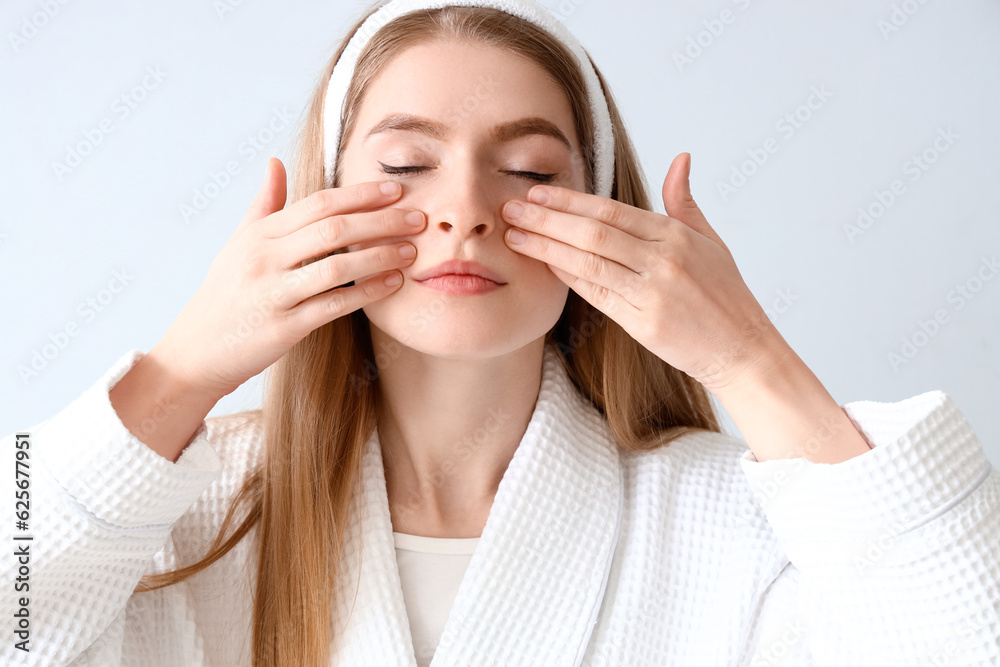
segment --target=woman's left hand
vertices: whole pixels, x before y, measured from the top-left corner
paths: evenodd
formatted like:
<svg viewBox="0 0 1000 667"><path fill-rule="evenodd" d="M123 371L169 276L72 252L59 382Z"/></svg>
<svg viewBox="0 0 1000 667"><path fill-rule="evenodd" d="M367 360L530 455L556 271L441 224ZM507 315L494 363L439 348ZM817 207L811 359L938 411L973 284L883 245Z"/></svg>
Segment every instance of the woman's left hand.
<svg viewBox="0 0 1000 667"><path fill-rule="evenodd" d="M530 189L521 218L510 217L511 202L504 206L504 219L513 227L504 234L509 248L546 263L554 274L580 296L608 316L657 357L694 378L713 393L758 376L792 352L745 283L730 252L691 197L689 180L690 154L684 152L673 160L661 190L667 215L647 211L606 198L561 187L539 185ZM510 235L519 229L527 235L523 243L514 244Z"/></svg>

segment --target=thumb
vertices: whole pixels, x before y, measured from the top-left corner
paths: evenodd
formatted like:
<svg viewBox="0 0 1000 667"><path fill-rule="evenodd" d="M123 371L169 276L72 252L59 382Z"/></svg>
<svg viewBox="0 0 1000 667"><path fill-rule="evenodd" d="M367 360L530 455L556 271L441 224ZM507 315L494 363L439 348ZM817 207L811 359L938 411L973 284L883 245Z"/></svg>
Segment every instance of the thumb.
<svg viewBox="0 0 1000 667"><path fill-rule="evenodd" d="M242 221L241 226L247 225L283 209L286 202L287 194L286 172L283 164L279 159L271 157L268 162L263 183Z"/></svg>
<svg viewBox="0 0 1000 667"><path fill-rule="evenodd" d="M691 157L690 153L683 153L675 157L664 180L662 188L662 197L667 216L679 220L695 231L714 241L728 251L726 245L711 226L693 198L690 189L690 173Z"/></svg>

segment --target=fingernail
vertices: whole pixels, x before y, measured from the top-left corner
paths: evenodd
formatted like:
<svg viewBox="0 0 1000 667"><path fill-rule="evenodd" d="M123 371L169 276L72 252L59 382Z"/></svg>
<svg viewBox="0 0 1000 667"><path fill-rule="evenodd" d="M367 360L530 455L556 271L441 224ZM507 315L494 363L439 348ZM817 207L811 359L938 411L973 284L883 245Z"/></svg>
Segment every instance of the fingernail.
<svg viewBox="0 0 1000 667"><path fill-rule="evenodd" d="M546 204L550 200L549 194L544 188L534 187L529 192L528 197L531 201L540 205Z"/></svg>
<svg viewBox="0 0 1000 667"><path fill-rule="evenodd" d="M512 219L520 219L524 214L524 206L517 202L509 202L505 205L504 212L505 217Z"/></svg>
<svg viewBox="0 0 1000 667"><path fill-rule="evenodd" d="M418 226L423 224L424 218L422 212L418 211L409 211L404 217L404 221L411 225Z"/></svg>
<svg viewBox="0 0 1000 667"><path fill-rule="evenodd" d="M397 195L400 191L400 186L397 182L393 181L387 181L381 183L379 187L382 194L387 195Z"/></svg>
<svg viewBox="0 0 1000 667"><path fill-rule="evenodd" d="M512 244L516 245L523 244L527 239L527 235L523 232L519 230L515 229L510 229L507 234L508 241Z"/></svg>
<svg viewBox="0 0 1000 667"><path fill-rule="evenodd" d="M405 259L409 259L415 256L416 252L415 247L409 244L405 244L407 245L400 246L398 250L400 256Z"/></svg>

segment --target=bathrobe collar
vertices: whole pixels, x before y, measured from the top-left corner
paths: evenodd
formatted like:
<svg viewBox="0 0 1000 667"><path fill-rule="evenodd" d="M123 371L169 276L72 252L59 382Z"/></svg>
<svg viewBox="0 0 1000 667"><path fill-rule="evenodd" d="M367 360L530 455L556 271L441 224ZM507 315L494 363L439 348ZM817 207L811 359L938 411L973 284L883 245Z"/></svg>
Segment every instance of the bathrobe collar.
<svg viewBox="0 0 1000 667"><path fill-rule="evenodd" d="M598 617L618 537L624 503L623 469L610 430L596 409L575 389L552 342L545 345L540 391L527 429L500 483L479 542L459 588L431 666L482 664L579 665ZM345 535L343 565L339 570L336 595L340 624L335 626L334 665L416 665L397 566L380 445L376 429L365 445L360 498L362 512L352 511Z"/></svg>

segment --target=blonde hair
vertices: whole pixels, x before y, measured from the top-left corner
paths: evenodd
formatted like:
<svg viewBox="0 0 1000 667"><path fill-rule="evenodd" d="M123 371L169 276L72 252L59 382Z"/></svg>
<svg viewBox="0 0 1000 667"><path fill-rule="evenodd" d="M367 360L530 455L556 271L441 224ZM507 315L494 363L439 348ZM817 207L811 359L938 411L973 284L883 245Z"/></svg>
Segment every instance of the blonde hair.
<svg viewBox="0 0 1000 667"><path fill-rule="evenodd" d="M256 667L285 667L329 664L334 590L351 499L359 480L363 448L377 424L378 382L357 381L376 367L366 315L361 308L312 331L269 369L262 409L219 418L252 420L260 427L265 449L262 462L241 485L207 554L195 563L170 572L143 576L134 593L154 590L177 583L206 568L227 553L255 526L258 558L252 622L252 664ZM545 339L558 347L560 360L577 389L606 417L619 448L624 451L653 450L692 430L721 431L707 391L693 379L647 351L613 321L570 290L562 315ZM375 74L402 51L416 44L442 39L476 40L530 58L559 82L570 100L585 165L587 190L593 192L592 127L584 80L571 53L550 34L513 15L483 7L449 7L406 14L379 29L361 55L345 102L343 146L355 123L355 112ZM351 28L323 72L300 134L292 202L324 188L322 106L330 73L354 32L382 2L375 4ZM615 171L612 199L652 211L640 166L612 96L599 72L598 77L609 105L615 138ZM230 532L244 506L242 521Z"/></svg>

